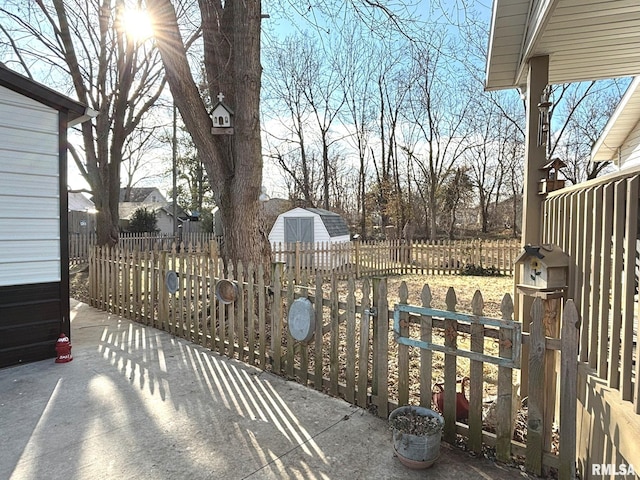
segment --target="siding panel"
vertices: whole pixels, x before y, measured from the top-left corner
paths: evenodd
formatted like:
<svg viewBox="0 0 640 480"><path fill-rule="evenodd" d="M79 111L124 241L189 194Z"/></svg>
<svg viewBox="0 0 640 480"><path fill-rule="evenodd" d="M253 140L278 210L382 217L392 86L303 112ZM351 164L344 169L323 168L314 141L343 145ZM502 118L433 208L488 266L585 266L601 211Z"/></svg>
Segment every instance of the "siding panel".
<svg viewBox="0 0 640 480"><path fill-rule="evenodd" d="M640 121L631 132L621 147L621 167L624 168L640 164Z"/></svg>
<svg viewBox="0 0 640 480"><path fill-rule="evenodd" d="M0 87L0 186L0 286L27 284L37 284L61 281L60 184L60 173L59 114L56 110L6 88Z"/></svg>

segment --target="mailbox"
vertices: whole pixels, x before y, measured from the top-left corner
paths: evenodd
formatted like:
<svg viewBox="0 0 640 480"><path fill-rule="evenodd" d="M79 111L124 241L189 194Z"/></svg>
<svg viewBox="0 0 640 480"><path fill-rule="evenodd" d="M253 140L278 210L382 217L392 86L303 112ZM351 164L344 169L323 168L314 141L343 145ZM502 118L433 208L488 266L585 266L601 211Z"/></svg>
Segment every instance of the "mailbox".
<svg viewBox="0 0 640 480"><path fill-rule="evenodd" d="M562 250L558 246L551 244L546 244L542 245L528 245L524 247L524 251L516 258L516 267L523 266L523 275L520 282L517 286L520 291L526 295L530 295L535 296L540 295L547 296L552 293L562 293L568 286L568 273L570 262L570 257Z"/></svg>

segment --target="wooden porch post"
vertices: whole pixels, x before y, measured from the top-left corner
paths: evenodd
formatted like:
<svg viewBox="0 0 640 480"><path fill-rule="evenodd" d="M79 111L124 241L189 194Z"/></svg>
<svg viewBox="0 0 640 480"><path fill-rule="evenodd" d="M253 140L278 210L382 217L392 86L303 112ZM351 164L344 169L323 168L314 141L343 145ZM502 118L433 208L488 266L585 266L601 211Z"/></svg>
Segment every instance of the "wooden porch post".
<svg viewBox="0 0 640 480"><path fill-rule="evenodd" d="M526 126L523 205L522 234L521 240L522 246L529 244L539 244L542 240L542 202L543 198L538 192L538 186L543 174L540 169L546 162L546 145L538 145L539 115L538 103L548 82L549 56L544 56L530 58L527 80L526 103ZM533 303L533 297L524 296L516 291L514 296L516 305L514 309L517 315L516 320L523 322L523 331L528 332L531 308ZM528 367L528 362L524 361L522 365L521 376L521 398L527 397ZM514 284L520 283L521 273L517 268L514 277ZM522 357L528 358L529 351L527 346L523 346Z"/></svg>

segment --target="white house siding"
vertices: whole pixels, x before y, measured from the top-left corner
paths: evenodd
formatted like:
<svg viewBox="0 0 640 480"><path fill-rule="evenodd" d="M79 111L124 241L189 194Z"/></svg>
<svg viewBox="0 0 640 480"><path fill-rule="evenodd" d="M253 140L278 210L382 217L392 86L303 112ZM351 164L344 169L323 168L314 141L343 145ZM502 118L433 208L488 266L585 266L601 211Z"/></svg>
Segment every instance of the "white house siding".
<svg viewBox="0 0 640 480"><path fill-rule="evenodd" d="M0 286L61 281L60 262L60 203L59 180L59 127L57 111L31 99L0 86L0 176Z"/></svg>
<svg viewBox="0 0 640 480"><path fill-rule="evenodd" d="M640 165L640 120L630 133L621 147L620 158L620 168L628 168Z"/></svg>

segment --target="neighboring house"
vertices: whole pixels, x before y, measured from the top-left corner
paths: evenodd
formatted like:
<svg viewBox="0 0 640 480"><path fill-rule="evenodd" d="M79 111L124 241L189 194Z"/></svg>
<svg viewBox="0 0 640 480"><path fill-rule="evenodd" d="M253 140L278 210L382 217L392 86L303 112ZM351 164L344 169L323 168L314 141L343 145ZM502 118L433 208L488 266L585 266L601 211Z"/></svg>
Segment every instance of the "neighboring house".
<svg viewBox="0 0 640 480"><path fill-rule="evenodd" d="M157 187L133 187L131 188L120 188L119 201L121 203L156 204L168 205L169 203Z"/></svg>
<svg viewBox="0 0 640 480"><path fill-rule="evenodd" d="M165 235L172 235L174 231L173 210L173 205L167 201L157 187L146 187L144 188L121 188L120 193L119 216L121 229L127 231L130 219L137 209L144 208L156 214L158 233ZM183 224L188 220L188 217L182 209L178 207L177 214L178 229L182 229Z"/></svg>
<svg viewBox="0 0 640 480"><path fill-rule="evenodd" d="M96 231L95 206L92 200L81 193L77 192L68 192L68 224L69 234L75 234L73 235L94 233Z"/></svg>
<svg viewBox="0 0 640 480"><path fill-rule="evenodd" d="M0 63L0 367L54 357L56 341L62 332L70 335L68 226L67 169L67 129L92 117L95 113L83 105L9 69Z"/></svg>
<svg viewBox="0 0 640 480"><path fill-rule="evenodd" d="M634 464L640 457L640 403L637 312L637 275L636 267L640 181L638 146L637 80L633 84L593 150L593 160L613 160L622 168L613 174L544 194L538 193L548 159L540 128L545 122L543 95L548 85L640 75L640 2L633 0L610 2L586 0L494 0L488 54L485 89L519 89L526 107L525 163L522 238L523 245L554 243L567 253L571 260L565 297L573 299L581 317L577 396L577 429L569 436L578 440L576 461L581 479L602 478L592 466L614 466ZM516 320L522 321L525 331L533 298L519 295L516 299ZM523 272L517 272L514 280L517 284Z"/></svg>

